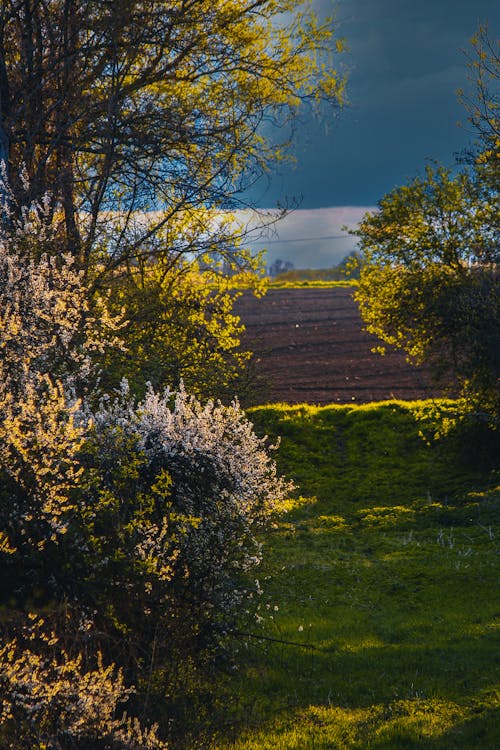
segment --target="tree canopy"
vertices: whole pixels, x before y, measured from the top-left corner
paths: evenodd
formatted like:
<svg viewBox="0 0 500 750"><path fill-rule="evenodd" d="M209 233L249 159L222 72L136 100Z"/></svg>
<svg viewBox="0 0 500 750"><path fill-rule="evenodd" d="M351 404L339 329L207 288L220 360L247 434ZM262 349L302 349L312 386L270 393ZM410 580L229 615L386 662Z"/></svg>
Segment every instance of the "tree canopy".
<svg viewBox="0 0 500 750"><path fill-rule="evenodd" d="M0 165L2 172L0 231L7 238L33 220L49 227L50 243L32 243L29 250L61 256L68 252L85 275L90 299L112 290L115 310L121 299L131 324L123 331L130 352L114 370L115 379L138 374L162 383L175 372L175 384L181 375L194 384L186 369L202 363L195 393L221 396L248 357L238 350L240 326L230 309L234 296L227 295L222 270L229 264L236 270L255 270L259 262L244 248L245 229L230 211L240 205L245 190L286 156L294 119L301 106L341 105L345 81L334 65L343 46L339 39L334 44L332 18L317 19L308 0L176 0L165 2L134 0L12 0L0 3ZM211 268L209 293L191 294L186 279L190 264ZM162 325L150 325L157 317ZM183 338L190 346L178 346Z"/></svg>
<svg viewBox="0 0 500 750"><path fill-rule="evenodd" d="M305 3L286 0L176 0L165 2L134 0L29 0L11 0L0 5L0 155L14 206L26 206L49 195L49 218L59 223L61 246L71 252L86 270L99 259L101 272L151 250L143 242L181 213L185 223L198 223L197 235L178 233L172 246L161 252L199 252L208 249L214 233L212 218L204 209L231 207L239 193L282 156L290 122L303 101L340 103L344 81L331 65L331 20L320 23Z"/></svg>
<svg viewBox="0 0 500 750"><path fill-rule="evenodd" d="M430 363L441 380L471 398L476 408L497 422L500 411L500 287L499 280L500 246L500 42L490 39L486 27L482 26L473 38L469 66L474 86L470 97L459 91L477 139L460 160L463 166L452 170L436 164L427 166L425 174L391 191L378 202L378 211L365 216L357 231L364 258L357 298L367 329L388 343L403 349L417 363Z"/></svg>

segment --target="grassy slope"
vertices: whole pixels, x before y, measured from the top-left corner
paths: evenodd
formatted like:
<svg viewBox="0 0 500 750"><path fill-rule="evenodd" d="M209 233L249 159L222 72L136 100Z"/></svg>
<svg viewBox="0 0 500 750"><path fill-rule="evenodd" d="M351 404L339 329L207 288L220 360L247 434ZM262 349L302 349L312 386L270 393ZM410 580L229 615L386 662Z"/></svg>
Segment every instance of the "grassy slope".
<svg viewBox="0 0 500 750"><path fill-rule="evenodd" d="M260 575L265 591L259 606L264 619L260 632L268 638L297 642L300 646L257 640L244 656L246 667L235 693L242 695L238 711L243 732L230 743L220 740L216 747L237 750L320 750L324 748L431 749L479 748L486 750L500 747L498 672L494 661L498 653L498 516L500 494L492 488L500 483L498 473L471 468L449 440L427 445L419 434L422 424L415 417L426 410L425 404L391 403L361 407L260 407L250 412L258 430L283 436L279 456L280 469L295 479L303 496L265 539L266 563Z"/></svg>

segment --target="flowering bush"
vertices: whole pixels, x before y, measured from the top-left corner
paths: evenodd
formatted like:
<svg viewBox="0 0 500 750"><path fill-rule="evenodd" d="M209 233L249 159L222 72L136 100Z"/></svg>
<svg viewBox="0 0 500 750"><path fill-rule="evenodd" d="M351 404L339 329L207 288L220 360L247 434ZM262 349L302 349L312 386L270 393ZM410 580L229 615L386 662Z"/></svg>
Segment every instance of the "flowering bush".
<svg viewBox="0 0 500 750"><path fill-rule="evenodd" d="M69 392L76 384L77 379L89 376L90 361L84 343L87 324L83 319L87 310L83 284L69 261L58 263L44 254L38 260L18 253L16 242L2 241L0 245L0 475L0 518L4 532L10 535L15 546L42 546L54 535L64 534L67 528L64 516L71 506L69 491L76 481L78 471L75 458L83 432L74 424Z"/></svg>
<svg viewBox="0 0 500 750"><path fill-rule="evenodd" d="M126 702L134 689L125 687L122 670L112 665L104 667L102 653L97 653L95 668L85 669L83 655L71 656L64 648L55 634L45 632L43 619L32 615L21 630L22 639L27 640L26 644L19 643L20 638L9 641L0 651L0 689L1 693L0 718L2 745L10 750L23 750L48 746L57 748L85 746L98 750L164 750L167 746L158 739L155 726L144 731L138 721L116 711L118 706ZM39 641L44 644L45 649L39 649Z"/></svg>
<svg viewBox="0 0 500 750"><path fill-rule="evenodd" d="M123 383L120 394L115 399L103 398L95 412L81 410L81 423L92 423L92 428L84 451L87 476L92 476L92 484L86 489L85 505L95 527L100 512L110 515L112 506L126 528L127 544L123 556L132 556L147 571L149 584L138 596L144 609L153 590L171 627L176 619L184 637L192 626L198 635L225 631L237 615L242 601L249 592L248 581L244 583L242 575L260 562L261 551L254 532L276 511L291 485L277 475L275 464L236 401L229 406L210 401L203 405L181 387L175 394L168 389L162 396L149 389L144 400L138 404L129 396L127 383ZM132 524L132 516L140 509L140 514ZM158 610L153 615L158 624Z"/></svg>
<svg viewBox="0 0 500 750"><path fill-rule="evenodd" d="M78 512L72 495L82 483L83 470L78 459L87 427L75 424L74 415L79 403L75 393L86 391L93 376L92 353L113 341L103 333L115 329L115 322L104 314L99 323L91 313L82 275L75 270L71 260L28 251L40 249L40 238L34 238L34 225L13 228L9 240L0 240L0 602L2 609L0 636L0 745L13 750L44 747L86 747L134 750L163 747L152 730L142 730L137 721L120 715L118 708L134 691L125 685L122 670L111 662L105 667L99 650L81 652L64 622L45 634L35 613L36 630L25 614L36 605L51 613L63 607L78 614L79 606L68 584L78 573L72 566L82 542L82 534L74 535Z"/></svg>
<svg viewBox="0 0 500 750"><path fill-rule="evenodd" d="M33 208L31 220L14 228L8 238L0 238L0 473L9 496L7 516L2 519L16 537L22 536L25 544L31 537L34 544L44 544L47 536L63 534L67 528L63 516L70 506L69 492L76 482L79 471L75 457L84 431L75 425L73 417L77 395L89 390L89 385L96 376L92 364L92 355L105 347L117 345L116 330L120 323L106 314L104 309L91 310L82 274L75 269L72 259L68 257L55 258L43 253L37 256L35 252L47 240L48 230ZM33 537L29 536L25 522L38 531ZM12 482L18 489L12 492Z"/></svg>
<svg viewBox="0 0 500 750"><path fill-rule="evenodd" d="M9 225L8 234L0 228L0 273L1 383L5 392L23 395L26 381L38 376L50 376L51 381L60 380L67 390L87 391L89 382L94 380L96 375L92 365L92 356L111 347L122 346L116 331L124 324L120 314L111 317L107 311L104 299L91 299L82 272L77 269L75 259L68 255L50 254L57 245L57 229L47 224L43 206L35 206L25 210L22 221Z"/></svg>
<svg viewBox="0 0 500 750"><path fill-rule="evenodd" d="M117 325L111 320L95 321L82 278L69 261L23 252L13 243L0 243L0 607L0 746L13 749L42 747L144 750L163 747L154 730L121 715L121 705L167 732L169 709L183 692L193 694L201 666L214 663L223 642L241 616L245 599L260 589L250 574L262 556L255 532L279 506L290 487L278 474L262 440L257 437L236 401L227 407L210 401L204 405L181 389L157 394L150 388L139 404L130 396L126 382L114 397L88 398L88 383L97 383L91 355L111 342ZM32 635L25 624L29 613L42 613L51 626Z"/></svg>

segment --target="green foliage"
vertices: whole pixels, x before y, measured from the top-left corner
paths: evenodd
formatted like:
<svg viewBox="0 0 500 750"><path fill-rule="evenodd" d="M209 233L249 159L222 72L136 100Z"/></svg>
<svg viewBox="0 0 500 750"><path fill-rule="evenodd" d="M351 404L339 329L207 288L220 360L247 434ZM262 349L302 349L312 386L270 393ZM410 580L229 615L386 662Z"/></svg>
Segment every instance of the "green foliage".
<svg viewBox="0 0 500 750"><path fill-rule="evenodd" d="M143 396L146 382L150 382L157 389L178 385L182 380L189 391L199 397L232 398L235 394L251 354L241 348L239 340L244 327L232 310L242 284L257 287L262 285L255 275L224 277L208 266L203 271L196 265L163 269L159 263L142 264L140 271L116 278L108 305L112 311L122 312L127 321L122 331L125 346L123 351L109 349L101 360L102 374L102 386L108 390L117 387L123 377L127 378L134 391Z"/></svg>
<svg viewBox="0 0 500 750"><path fill-rule="evenodd" d="M251 409L251 418L262 432L282 435L278 465L295 479L303 495L262 539L266 553L262 576L266 581L260 612L264 618L253 645L244 658L245 670L240 683L233 741L221 739L215 747L251 750L258 748L318 748L398 750L403 747L448 750L479 747L494 750L499 744L498 714L499 700L495 661L498 614L493 592L496 587L500 500L498 452L493 450L494 433L489 433L492 453L490 465L464 461L468 436L460 438L462 405L451 401L323 407L276 405Z"/></svg>
<svg viewBox="0 0 500 750"><path fill-rule="evenodd" d="M357 232L365 261L356 297L368 329L388 343L403 349L414 361L431 363L438 378L458 387L480 419L498 421L500 410L500 299L498 278L500 235L499 203L500 197L500 142L498 84L500 77L500 58L498 42L489 38L486 26L481 26L472 40L473 50L469 63L475 91L470 98L459 92L479 141L464 159L470 166L454 175L442 166L427 167L425 175L393 190L379 201L379 212L366 215Z"/></svg>
<svg viewBox="0 0 500 750"><path fill-rule="evenodd" d="M479 264L486 267L496 263L498 250L496 246L497 214L497 191L487 199L483 192L480 178L472 172L464 170L455 175L445 167L428 165L423 176L417 177L408 184L395 189L379 200L379 212L368 214L362 223L360 233L362 250L368 252L371 260L386 262L390 260L395 264L411 270L419 270L434 262L457 272L464 272L469 265Z"/></svg>
<svg viewBox="0 0 500 750"><path fill-rule="evenodd" d="M150 386L142 403L133 400L124 381L113 398L86 391L97 379L90 354L106 351L111 341L92 320L88 306L76 304L87 297L82 274L75 273L69 260L57 267L55 259L19 257L0 243L0 313L6 324L0 328L0 345L4 353L0 369L0 745L14 750L56 747L66 750L159 750L164 747L152 722L157 719L163 739L178 729L182 712L193 711L199 692L229 653L228 634L251 614L246 602L261 590L251 571L262 559L255 532L268 522L291 486L277 475L275 464L235 401L228 408L210 401L203 405L181 387L176 394L167 389L161 397ZM76 399L77 388L85 395Z"/></svg>
<svg viewBox="0 0 500 750"><path fill-rule="evenodd" d="M415 362L430 362L437 377L461 388L472 400L475 408L494 416L499 414L500 398L498 387L500 371L500 297L497 271L499 234L497 215L498 188L484 192L480 176L464 171L453 177L447 169L428 166L425 177L414 179L409 185L397 188L380 200L378 213L366 215L357 232L364 258L358 291L355 295L368 330L386 342L403 349Z"/></svg>

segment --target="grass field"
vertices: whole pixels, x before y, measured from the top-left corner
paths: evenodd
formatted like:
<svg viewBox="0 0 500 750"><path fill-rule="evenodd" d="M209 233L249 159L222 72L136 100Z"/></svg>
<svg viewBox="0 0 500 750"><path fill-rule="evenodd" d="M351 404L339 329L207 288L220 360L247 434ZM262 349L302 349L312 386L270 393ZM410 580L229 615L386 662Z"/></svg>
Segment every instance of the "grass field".
<svg viewBox="0 0 500 750"><path fill-rule="evenodd" d="M306 287L319 288L352 287L358 287L358 280L317 280L313 279L309 280L299 279L294 280L270 280L268 283L269 288L290 289L302 288Z"/></svg>
<svg viewBox="0 0 500 750"><path fill-rule="evenodd" d="M432 433L447 426L447 417L434 420L431 402L390 402L359 407L259 406L249 413L259 432L283 436L278 458L280 469L295 480L300 491L263 540L266 561L260 576L263 592L257 606L262 622L256 626L248 648L242 647L240 676L230 682L234 708L215 747L234 750L322 750L326 748L397 750L404 748L493 750L500 747L499 683L500 603L498 595L500 476L491 466L492 442L477 435L464 443L452 435L435 441ZM440 403L450 416L456 405Z"/></svg>

